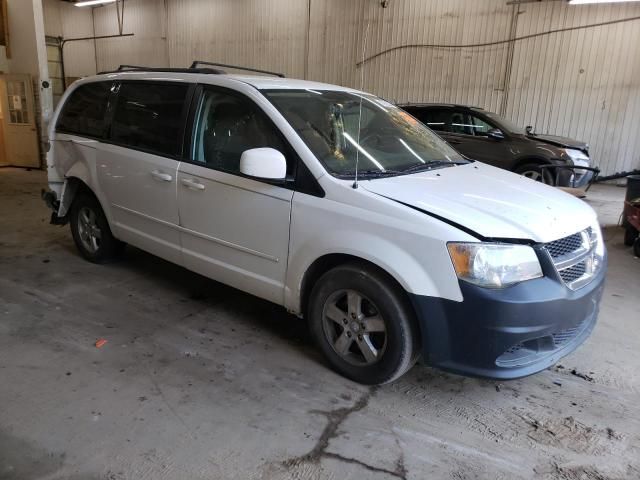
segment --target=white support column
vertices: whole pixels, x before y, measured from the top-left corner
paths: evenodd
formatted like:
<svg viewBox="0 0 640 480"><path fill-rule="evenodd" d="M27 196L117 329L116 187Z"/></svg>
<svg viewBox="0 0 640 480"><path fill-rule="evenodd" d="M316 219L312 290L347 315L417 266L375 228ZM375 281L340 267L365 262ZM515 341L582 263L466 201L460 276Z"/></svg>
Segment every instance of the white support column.
<svg viewBox="0 0 640 480"><path fill-rule="evenodd" d="M39 83L39 96L41 112L42 126L42 134L43 140L47 140L47 128L53 112L53 88L49 76L47 52L45 34L42 0L32 0L33 6L34 33L35 37L38 71Z"/></svg>

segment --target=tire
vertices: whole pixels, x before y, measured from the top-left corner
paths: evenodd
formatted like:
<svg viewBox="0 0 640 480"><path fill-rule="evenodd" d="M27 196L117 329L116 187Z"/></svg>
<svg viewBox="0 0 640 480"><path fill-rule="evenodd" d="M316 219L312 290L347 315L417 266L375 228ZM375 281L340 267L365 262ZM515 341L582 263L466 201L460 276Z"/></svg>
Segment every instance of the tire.
<svg viewBox="0 0 640 480"><path fill-rule="evenodd" d="M388 383L400 377L416 363L419 351L418 331L413 310L401 290L381 273L361 264L353 263L336 267L321 276L312 290L308 304L307 316L313 337L333 369L344 376L360 384L373 385Z"/></svg>
<svg viewBox="0 0 640 480"><path fill-rule="evenodd" d="M635 241L633 245L633 251L635 256L640 258L640 237L638 237Z"/></svg>
<svg viewBox="0 0 640 480"><path fill-rule="evenodd" d="M91 262L100 264L115 259L123 250L124 244L115 238L112 234L105 215L98 201L91 193L79 192L73 202L70 217L71 232L76 246L83 257Z"/></svg>
<svg viewBox="0 0 640 480"><path fill-rule="evenodd" d="M626 246L632 246L636 240L638 236L639 232L633 227L629 225L629 226L625 227L624 244Z"/></svg>
<svg viewBox="0 0 640 480"><path fill-rule="evenodd" d="M538 181L552 186L556 184L552 174L546 169L540 168L541 164L537 163L528 163L517 167L514 171L516 173L536 181Z"/></svg>

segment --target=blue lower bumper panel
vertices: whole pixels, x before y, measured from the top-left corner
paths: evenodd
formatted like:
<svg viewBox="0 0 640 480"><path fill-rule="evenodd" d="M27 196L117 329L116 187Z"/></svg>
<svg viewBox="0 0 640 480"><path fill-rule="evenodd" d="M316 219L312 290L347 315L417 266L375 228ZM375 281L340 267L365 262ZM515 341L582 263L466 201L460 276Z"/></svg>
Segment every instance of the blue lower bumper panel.
<svg viewBox="0 0 640 480"><path fill-rule="evenodd" d="M606 270L606 263L596 277L587 285L575 291L569 290L560 279L548 276L528 281L503 289L487 289L461 281L460 285L464 301L458 302L431 297L412 295L412 301L416 310L422 333L423 357L428 364L455 373L471 376L498 379L514 379L533 374L554 365L559 359L573 351L588 338L595 325L603 289Z"/></svg>

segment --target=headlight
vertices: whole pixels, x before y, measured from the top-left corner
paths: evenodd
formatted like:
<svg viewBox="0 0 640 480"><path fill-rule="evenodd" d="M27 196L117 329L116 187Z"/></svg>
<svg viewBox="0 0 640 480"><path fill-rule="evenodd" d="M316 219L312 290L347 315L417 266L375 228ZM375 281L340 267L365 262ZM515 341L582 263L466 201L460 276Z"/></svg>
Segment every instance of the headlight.
<svg viewBox="0 0 640 480"><path fill-rule="evenodd" d="M592 245L595 243L595 254L596 258L595 262L597 267L601 263L604 257L605 251L605 246L603 236L598 221L591 225L590 239L589 239Z"/></svg>
<svg viewBox="0 0 640 480"><path fill-rule="evenodd" d="M543 275L538 258L534 250L530 246L494 243L448 243L448 248L457 276L463 280L483 287L494 288L501 288L527 280L542 277Z"/></svg>
<svg viewBox="0 0 640 480"><path fill-rule="evenodd" d="M584 166L588 166L590 161L590 157L583 152L583 151L576 149L567 148L563 150L572 160L575 165Z"/></svg>

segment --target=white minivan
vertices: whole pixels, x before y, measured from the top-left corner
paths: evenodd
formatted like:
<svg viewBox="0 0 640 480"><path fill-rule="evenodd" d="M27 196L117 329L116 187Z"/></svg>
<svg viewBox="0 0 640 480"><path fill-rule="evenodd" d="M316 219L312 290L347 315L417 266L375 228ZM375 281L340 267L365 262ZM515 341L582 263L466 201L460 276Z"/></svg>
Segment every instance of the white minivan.
<svg viewBox="0 0 640 480"><path fill-rule="evenodd" d="M211 278L280 305L305 319L330 365L346 377L365 384L381 384L398 378L421 357L425 363L458 374L501 379L517 378L548 368L583 342L595 325L606 269L606 252L595 212L586 204L566 193L512 173L464 158L415 118L386 101L358 90L314 82L265 76L230 75L215 69L194 67L186 69L123 68L75 82L65 94L51 122L47 160L50 190L43 197L54 210L52 224L70 223L74 240L83 257L97 263L108 260L127 243Z"/></svg>

